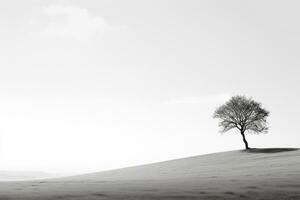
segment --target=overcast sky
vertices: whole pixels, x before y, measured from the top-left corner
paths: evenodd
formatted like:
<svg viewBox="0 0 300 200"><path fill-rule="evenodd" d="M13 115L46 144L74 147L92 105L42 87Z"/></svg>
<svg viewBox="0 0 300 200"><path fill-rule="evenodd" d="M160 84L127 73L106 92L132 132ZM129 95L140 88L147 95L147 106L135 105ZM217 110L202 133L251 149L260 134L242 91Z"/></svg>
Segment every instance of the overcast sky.
<svg viewBox="0 0 300 200"><path fill-rule="evenodd" d="M299 106L300 89L299 82L300 47L299 8L299 1L222 1L191 1L184 0L180 1L102 0L68 0L10 0L0 2L0 170L36 170L50 172L83 173L196 155L244 148L241 137L236 130L223 135L218 133L217 121L211 118L215 108L225 102L232 95L240 94L252 97L263 104L271 113L269 119L270 129L269 134L248 136L250 147L300 147Z"/></svg>

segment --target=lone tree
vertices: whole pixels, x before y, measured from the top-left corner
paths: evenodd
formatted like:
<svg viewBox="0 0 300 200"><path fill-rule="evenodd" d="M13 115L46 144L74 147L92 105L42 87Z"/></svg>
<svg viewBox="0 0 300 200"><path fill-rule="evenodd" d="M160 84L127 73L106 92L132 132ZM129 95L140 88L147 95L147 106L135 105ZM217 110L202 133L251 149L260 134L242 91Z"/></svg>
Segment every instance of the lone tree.
<svg viewBox="0 0 300 200"><path fill-rule="evenodd" d="M260 133L267 133L268 129L266 119L270 112L262 108L261 104L251 99L244 96L233 96L230 100L223 105L217 108L214 113L213 118L219 118L219 127L222 127L221 132L226 132L232 129L237 128L242 136L244 144L246 149L250 149L247 141L245 137L245 133L246 131L259 134Z"/></svg>

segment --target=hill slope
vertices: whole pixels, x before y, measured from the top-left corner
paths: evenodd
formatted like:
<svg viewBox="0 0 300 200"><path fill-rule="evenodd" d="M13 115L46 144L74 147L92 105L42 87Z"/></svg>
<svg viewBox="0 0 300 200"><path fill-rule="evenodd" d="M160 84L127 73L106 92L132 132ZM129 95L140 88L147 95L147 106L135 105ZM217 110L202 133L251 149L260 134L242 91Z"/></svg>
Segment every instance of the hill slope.
<svg viewBox="0 0 300 200"><path fill-rule="evenodd" d="M235 151L205 155L157 163L141 166L71 177L41 181L0 183L0 199L114 199L220 199L300 199L300 151L295 149L254 149L249 152L243 151Z"/></svg>

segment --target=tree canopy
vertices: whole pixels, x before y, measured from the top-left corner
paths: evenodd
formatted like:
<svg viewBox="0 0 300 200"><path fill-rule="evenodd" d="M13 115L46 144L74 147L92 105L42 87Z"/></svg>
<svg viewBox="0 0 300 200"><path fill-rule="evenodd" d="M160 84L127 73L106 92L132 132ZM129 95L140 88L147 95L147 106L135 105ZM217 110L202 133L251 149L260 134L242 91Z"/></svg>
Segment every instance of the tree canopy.
<svg viewBox="0 0 300 200"><path fill-rule="evenodd" d="M239 96L234 96L228 101L223 105L222 105L215 110L213 117L219 119L219 127L221 127L221 132L226 132L232 129L237 128L242 135L247 150L249 148L248 144L245 138L244 134L246 131L252 133L267 133L268 129L266 117L269 116L269 111L261 107L261 103L256 102L252 98L248 98L244 96Z"/></svg>

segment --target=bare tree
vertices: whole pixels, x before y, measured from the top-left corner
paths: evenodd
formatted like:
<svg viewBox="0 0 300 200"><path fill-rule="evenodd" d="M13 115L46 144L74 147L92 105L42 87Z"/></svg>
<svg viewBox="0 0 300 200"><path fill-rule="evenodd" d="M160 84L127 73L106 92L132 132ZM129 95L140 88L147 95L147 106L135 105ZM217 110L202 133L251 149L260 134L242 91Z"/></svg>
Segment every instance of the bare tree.
<svg viewBox="0 0 300 200"><path fill-rule="evenodd" d="M233 96L230 100L223 105L216 109L214 113L213 118L219 118L219 127L222 127L221 132L226 132L232 129L237 128L242 136L244 144L246 149L249 149L248 143L245 137L245 133L246 131L254 133L266 133L268 130L266 118L270 112L261 107L261 103L256 102L250 98L243 96Z"/></svg>

